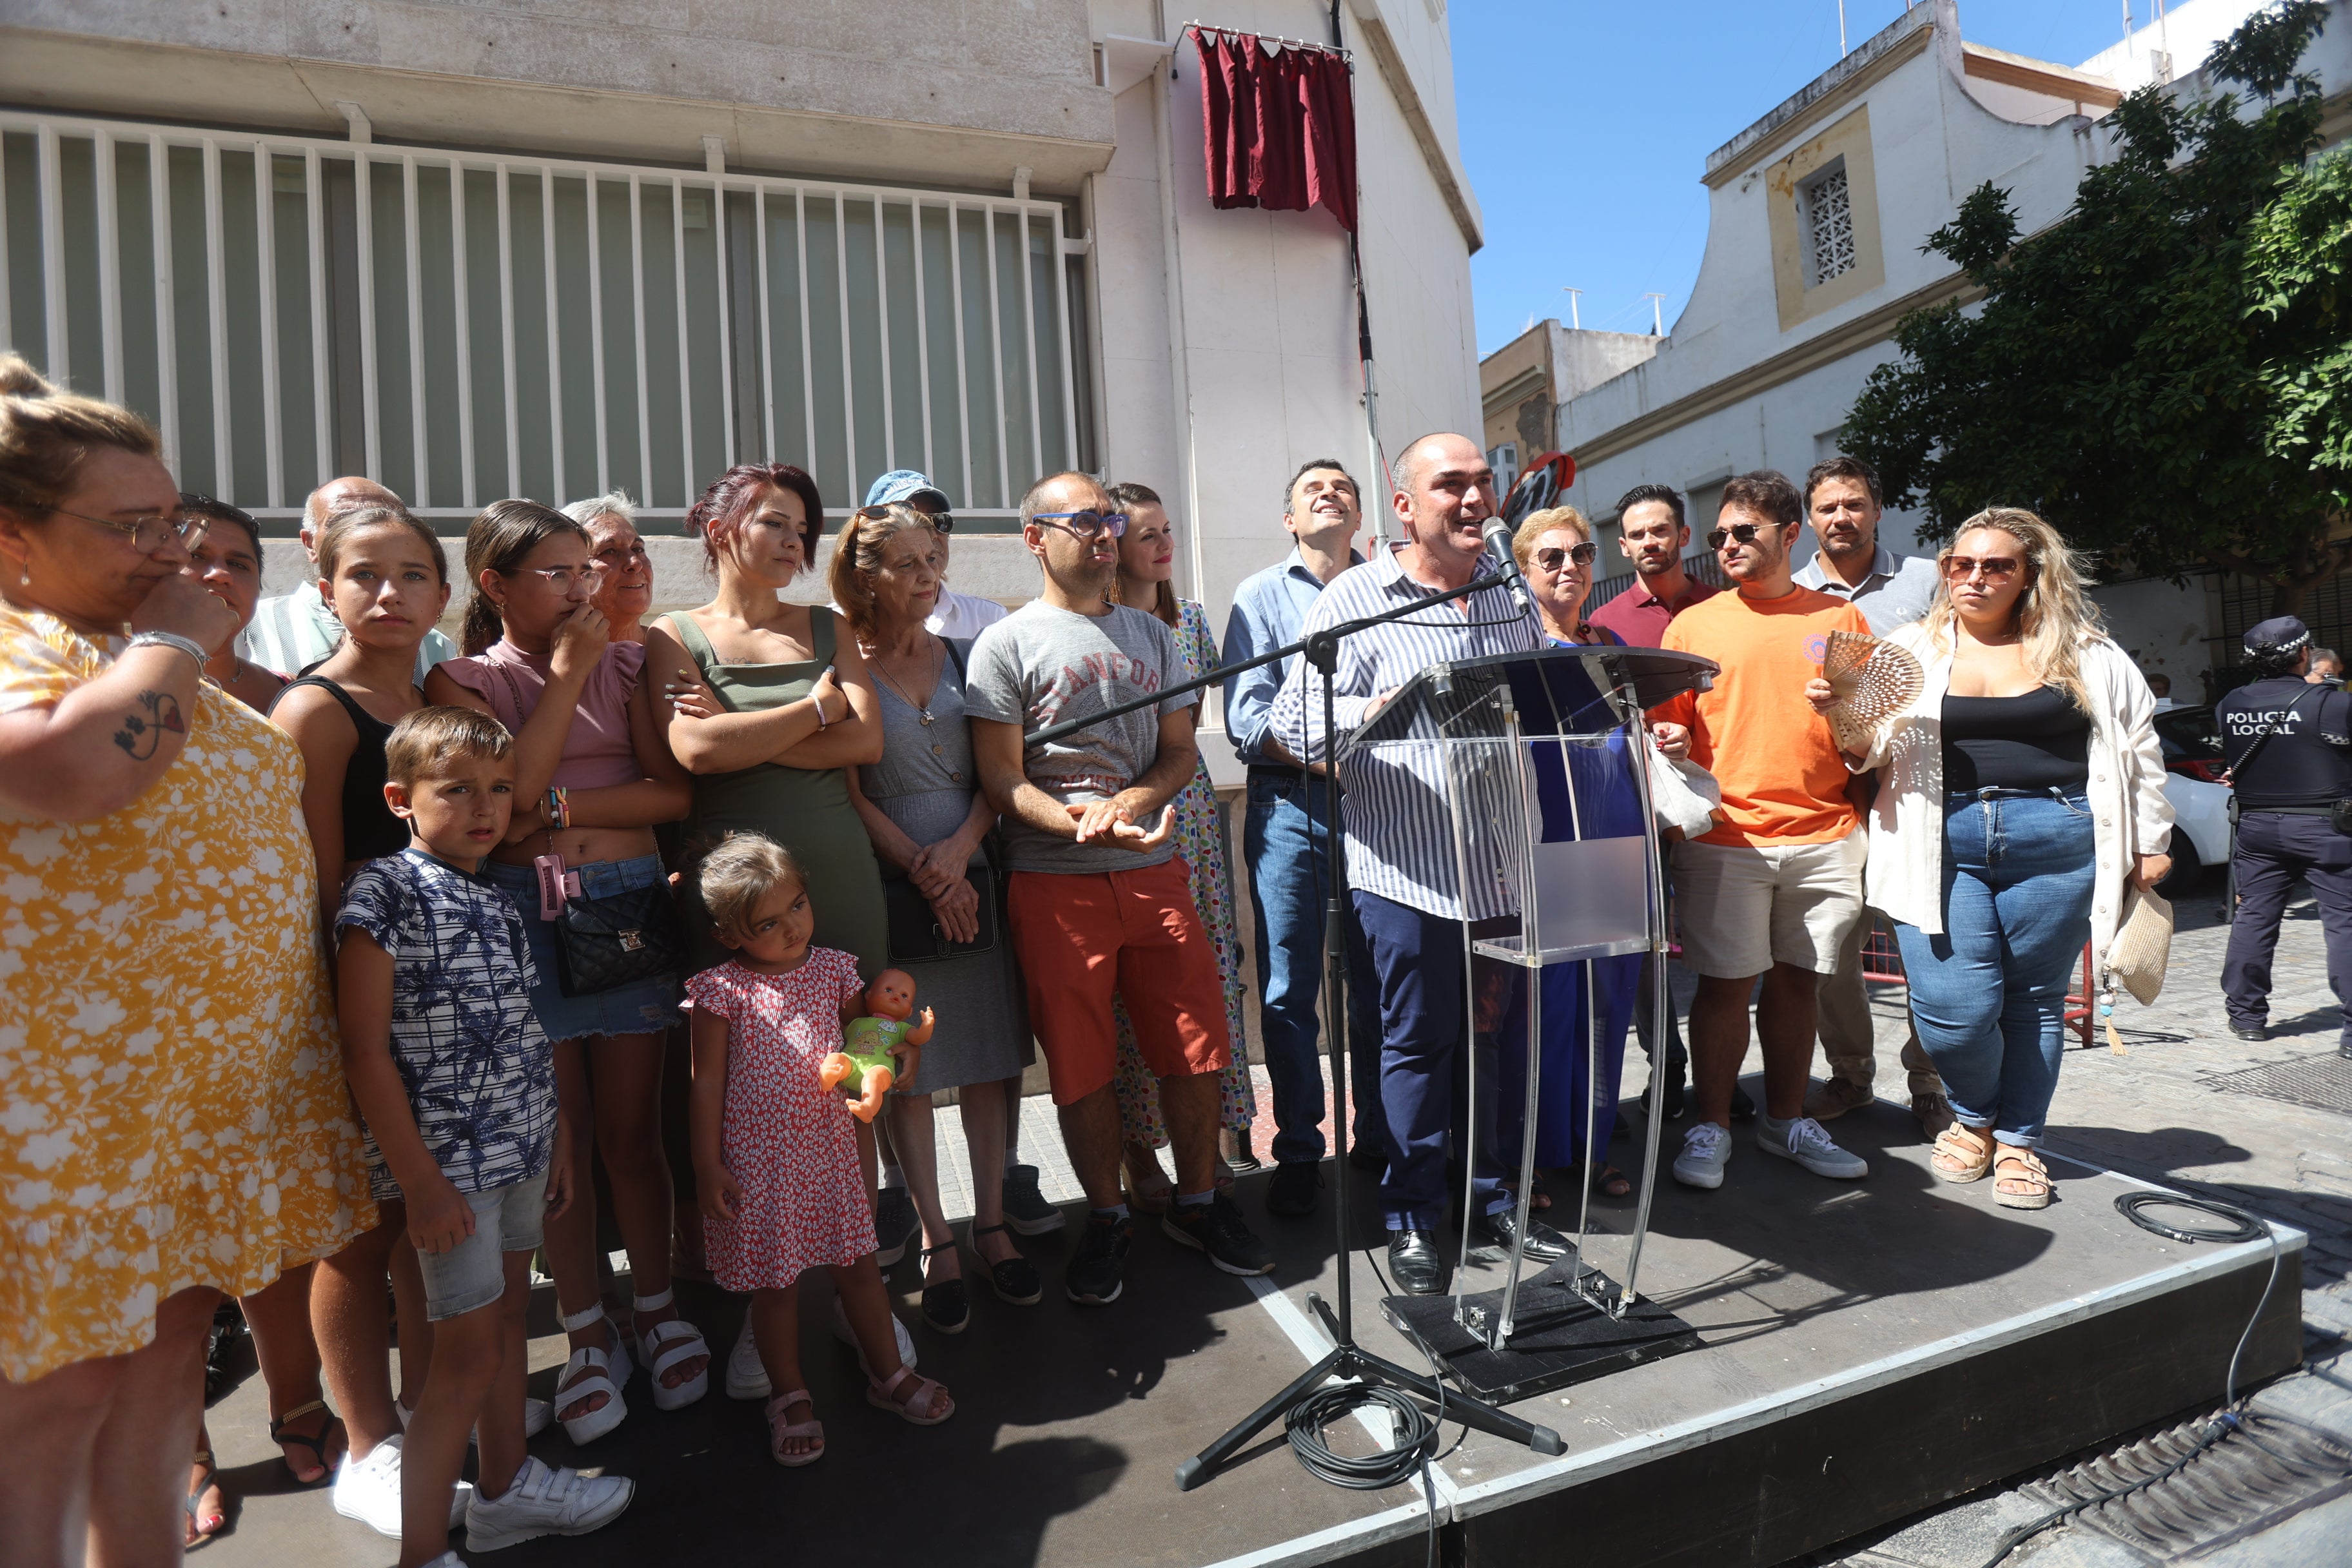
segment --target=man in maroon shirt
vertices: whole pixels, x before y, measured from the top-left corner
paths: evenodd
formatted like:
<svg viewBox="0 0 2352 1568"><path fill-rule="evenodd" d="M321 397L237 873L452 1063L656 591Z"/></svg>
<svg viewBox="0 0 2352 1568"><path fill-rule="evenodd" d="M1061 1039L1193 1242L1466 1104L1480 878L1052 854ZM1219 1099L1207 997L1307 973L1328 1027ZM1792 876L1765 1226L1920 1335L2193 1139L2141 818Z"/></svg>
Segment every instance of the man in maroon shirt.
<svg viewBox="0 0 2352 1568"><path fill-rule="evenodd" d="M1681 496L1670 486L1643 483L1628 491L1618 502L1622 551L1634 565L1636 583L1586 617L1591 624L1609 629L1633 647L1657 647L1675 615L1721 591L1689 577L1681 558L1691 539ZM1679 1118L1683 1109L1686 1051L1672 1011L1664 1021L1670 1077L1664 1102L1668 1118ZM1641 1047L1655 1064L1658 1021L1652 1016L1654 992L1647 959L1636 994L1634 1024ZM1735 1091L1734 1116L1742 1121L1753 1116L1754 1107L1744 1091Z"/></svg>
<svg viewBox="0 0 2352 1568"><path fill-rule="evenodd" d="M1660 647L1667 625L1682 611L1718 593L1718 589L1691 579L1681 560L1690 540L1681 497L1669 486L1644 483L1627 492L1618 502L1622 551L1633 564L1637 582L1587 617L1591 623L1618 634L1629 647Z"/></svg>

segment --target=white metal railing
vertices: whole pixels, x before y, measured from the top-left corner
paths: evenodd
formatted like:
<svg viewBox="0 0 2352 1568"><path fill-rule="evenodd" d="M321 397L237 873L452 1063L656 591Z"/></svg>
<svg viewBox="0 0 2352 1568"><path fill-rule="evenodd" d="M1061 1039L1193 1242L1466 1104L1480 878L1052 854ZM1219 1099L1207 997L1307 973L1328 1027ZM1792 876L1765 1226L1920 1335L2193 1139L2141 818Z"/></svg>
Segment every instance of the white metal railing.
<svg viewBox="0 0 2352 1568"><path fill-rule="evenodd" d="M719 468L754 455L803 464L836 510L889 468L921 468L973 515L1007 512L1031 477L1078 460L1063 210L1053 202L566 159L548 159L0 110L0 337L60 381L139 409L156 422L181 482L267 513L297 505L314 484L354 468L378 478L427 514L458 515L502 494L562 500L624 486L659 513L683 510Z"/></svg>

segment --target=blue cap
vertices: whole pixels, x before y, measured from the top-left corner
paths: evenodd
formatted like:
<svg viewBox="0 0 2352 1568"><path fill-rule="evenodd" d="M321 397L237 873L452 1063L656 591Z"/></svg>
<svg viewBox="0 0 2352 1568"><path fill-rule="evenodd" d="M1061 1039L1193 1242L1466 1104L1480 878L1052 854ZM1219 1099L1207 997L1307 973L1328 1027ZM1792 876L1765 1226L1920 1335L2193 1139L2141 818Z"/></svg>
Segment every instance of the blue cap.
<svg viewBox="0 0 2352 1568"><path fill-rule="evenodd" d="M950 510L951 503L946 492L931 481L927 475L912 469L898 469L885 473L877 479L869 488L864 502L867 507L910 501L914 497L927 493L936 497L940 510Z"/></svg>

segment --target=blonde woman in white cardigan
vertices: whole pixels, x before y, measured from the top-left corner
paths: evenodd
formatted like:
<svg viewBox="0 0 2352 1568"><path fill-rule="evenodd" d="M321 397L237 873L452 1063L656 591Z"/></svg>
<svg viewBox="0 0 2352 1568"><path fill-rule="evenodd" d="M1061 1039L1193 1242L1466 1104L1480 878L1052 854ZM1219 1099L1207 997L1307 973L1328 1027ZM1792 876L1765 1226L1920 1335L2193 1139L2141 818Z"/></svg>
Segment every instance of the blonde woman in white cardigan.
<svg viewBox="0 0 2352 1568"><path fill-rule="evenodd" d="M2102 955L2114 937L2128 882L2148 888L2166 874L2172 820L2148 686L2133 663L2105 633L2074 555L2048 524L2022 509L1993 508L1972 517L1938 557L1940 588L1928 616L1890 638L1916 654L1927 675L1921 697L1882 727L1867 756L1846 755L1855 771L1885 770L1869 826L1867 901L1895 920L1918 1035L1945 1081L1958 1121L1937 1142L1931 1163L1940 1178L1965 1184L1991 1173L1997 1203L2033 1210L2050 1203L2049 1173L2035 1154L2060 1069L2068 980L2087 941ZM1817 710L1831 704L1828 683L1816 678L1805 691Z"/></svg>

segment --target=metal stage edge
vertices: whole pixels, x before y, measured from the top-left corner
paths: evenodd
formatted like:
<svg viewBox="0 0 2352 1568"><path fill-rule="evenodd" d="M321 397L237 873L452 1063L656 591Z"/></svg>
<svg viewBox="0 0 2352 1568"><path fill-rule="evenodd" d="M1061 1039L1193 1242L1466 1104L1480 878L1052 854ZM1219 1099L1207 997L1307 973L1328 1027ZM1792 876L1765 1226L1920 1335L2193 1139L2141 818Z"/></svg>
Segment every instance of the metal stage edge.
<svg viewBox="0 0 2352 1568"><path fill-rule="evenodd" d="M2227 1361L2278 1265L2240 1373L2241 1393L2300 1363L2302 1231L2273 1222L2273 1239L2193 1248L2177 1263L1658 1428L1467 1484L1433 1467L1441 1563L1470 1564L1605 1561L1622 1568L1766 1568L2221 1397ZM1424 1562L1430 1510L1420 1500L1209 1564L1207 1568L1414 1568ZM1317 1358L1329 1348L1319 1326L1268 1280L1249 1282L1303 1355ZM2174 1191L2045 1149L2047 1158L2134 1189Z"/></svg>

